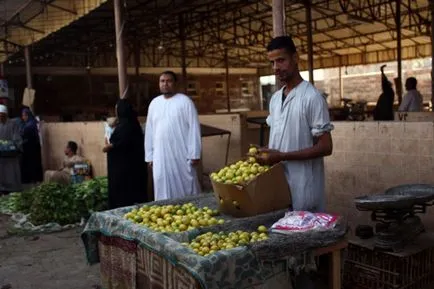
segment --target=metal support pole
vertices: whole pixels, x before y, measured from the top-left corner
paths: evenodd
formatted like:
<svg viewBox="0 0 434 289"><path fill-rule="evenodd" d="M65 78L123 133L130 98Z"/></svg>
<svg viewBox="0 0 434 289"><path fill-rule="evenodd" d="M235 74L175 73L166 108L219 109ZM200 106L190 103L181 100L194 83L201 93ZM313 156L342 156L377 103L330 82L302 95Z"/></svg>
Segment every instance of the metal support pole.
<svg viewBox="0 0 434 289"><path fill-rule="evenodd" d="M30 51L29 46L25 46L24 49L25 62L26 72L26 80L27 88L32 89L33 87L32 77L31 68L31 64Z"/></svg>
<svg viewBox="0 0 434 289"><path fill-rule="evenodd" d="M432 82L431 80L432 89L431 94L432 92L431 99L431 108L433 112L434 110L434 67L434 45L431 45L432 47L432 61L431 76ZM431 15L431 43L433 44L434 42L434 1L430 1Z"/></svg>
<svg viewBox="0 0 434 289"><path fill-rule="evenodd" d="M311 4L310 0L306 0L305 3L306 20L307 28L307 34L308 54L308 62L309 80L313 85L314 83L314 79L313 68L314 70L313 63L313 45L312 26L311 5Z"/></svg>
<svg viewBox="0 0 434 289"><path fill-rule="evenodd" d="M181 43L181 56L182 76L182 86L184 93L187 93L187 82L188 84L187 75L186 54L186 43L184 19L182 14L180 14L179 17L179 31Z"/></svg>
<svg viewBox="0 0 434 289"><path fill-rule="evenodd" d="M397 59L398 81L398 85L397 89L398 101L400 105L402 101L402 58L401 49L402 51L401 44L401 2L400 0L396 0L396 20L397 42Z"/></svg>
<svg viewBox="0 0 434 289"><path fill-rule="evenodd" d="M121 99L126 98L128 90L127 83L127 70L126 63L125 59L123 34L124 30L125 22L123 18L124 14L123 8L120 0L114 0L114 11L115 21L116 43L116 50L118 69L119 93Z"/></svg>
<svg viewBox="0 0 434 289"><path fill-rule="evenodd" d="M338 102L340 106L341 102L341 101L343 97L343 83L342 72L342 68L343 67L339 66L339 102Z"/></svg>
<svg viewBox="0 0 434 289"><path fill-rule="evenodd" d="M140 40L136 39L134 47L134 55L135 73L136 93L136 99L137 111L140 112L141 106L141 98L139 86L140 80L139 82L140 74Z"/></svg>
<svg viewBox="0 0 434 289"><path fill-rule="evenodd" d="M225 52L224 58L225 62L225 66L226 70L225 72L226 80L226 87L227 103L227 108L229 113L231 110L230 99L230 95L229 78L229 67L228 52L228 48L225 48L224 52Z"/></svg>
<svg viewBox="0 0 434 289"><path fill-rule="evenodd" d="M272 5L273 25L273 37L276 37L285 35L285 4L284 6L285 1L283 0L272 0Z"/></svg>

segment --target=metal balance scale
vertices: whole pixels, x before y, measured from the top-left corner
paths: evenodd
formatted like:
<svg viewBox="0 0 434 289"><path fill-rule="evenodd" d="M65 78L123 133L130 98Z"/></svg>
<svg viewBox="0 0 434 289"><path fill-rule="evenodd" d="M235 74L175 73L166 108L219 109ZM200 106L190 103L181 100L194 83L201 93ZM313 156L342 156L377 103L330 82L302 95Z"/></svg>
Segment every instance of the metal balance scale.
<svg viewBox="0 0 434 289"><path fill-rule="evenodd" d="M364 196L355 198L355 202L356 208L360 211L371 211L371 217L372 221L376 222L374 238L374 247L378 249L397 252L403 249L409 243L425 230L420 218L415 214L424 214L428 206L434 205L434 186L416 184L418 185L404 185L391 188L387 190L381 195L376 195Z"/></svg>

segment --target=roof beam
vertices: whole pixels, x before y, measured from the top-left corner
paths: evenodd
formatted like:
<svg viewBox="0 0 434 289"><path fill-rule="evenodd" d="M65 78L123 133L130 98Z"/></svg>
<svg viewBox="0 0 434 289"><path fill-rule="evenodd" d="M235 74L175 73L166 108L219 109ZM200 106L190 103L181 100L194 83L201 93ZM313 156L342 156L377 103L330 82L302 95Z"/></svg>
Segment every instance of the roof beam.
<svg viewBox="0 0 434 289"><path fill-rule="evenodd" d="M73 10L66 8L60 6L52 3L50 3L44 0L40 0L40 2L46 5L57 9L62 11L67 12L72 14L77 15L77 12Z"/></svg>

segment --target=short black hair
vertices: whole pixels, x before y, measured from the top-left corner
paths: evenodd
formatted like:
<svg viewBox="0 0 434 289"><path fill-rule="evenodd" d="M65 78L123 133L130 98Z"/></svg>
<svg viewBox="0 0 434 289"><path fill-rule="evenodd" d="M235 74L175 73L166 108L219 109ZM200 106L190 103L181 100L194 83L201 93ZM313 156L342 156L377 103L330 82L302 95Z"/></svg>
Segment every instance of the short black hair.
<svg viewBox="0 0 434 289"><path fill-rule="evenodd" d="M164 71L164 72L160 74L160 78L162 75L169 75L173 78L174 82L177 82L177 78L176 74L172 71L171 71L167 70L169 71Z"/></svg>
<svg viewBox="0 0 434 289"><path fill-rule="evenodd" d="M409 87L411 88L409 89L416 89L417 83L417 79L414 77L410 77L408 78L407 78L406 82L407 82Z"/></svg>
<svg viewBox="0 0 434 289"><path fill-rule="evenodd" d="M73 141L68 141L67 146L70 150L71 148L71 151L75 154L77 153L78 147L77 143Z"/></svg>
<svg viewBox="0 0 434 289"><path fill-rule="evenodd" d="M284 49L289 53L294 54L292 53L296 53L296 48L294 43L291 37L289 36L280 36L272 39L269 43L267 47L267 51L269 52L273 50L280 49Z"/></svg>

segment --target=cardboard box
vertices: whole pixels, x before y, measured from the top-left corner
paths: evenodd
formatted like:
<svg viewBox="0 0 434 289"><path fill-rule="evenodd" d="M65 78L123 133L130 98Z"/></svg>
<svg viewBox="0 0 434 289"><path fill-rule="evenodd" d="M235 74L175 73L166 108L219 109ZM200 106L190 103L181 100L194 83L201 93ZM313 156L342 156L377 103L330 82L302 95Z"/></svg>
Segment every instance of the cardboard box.
<svg viewBox="0 0 434 289"><path fill-rule="evenodd" d="M217 183L211 180L213 188L214 194L219 204L219 209L222 213L237 217L245 217L252 216L277 210L287 208L291 205L291 195L288 183L285 177L283 165L279 163L270 168L270 169L249 182L245 186L219 183Z"/></svg>

